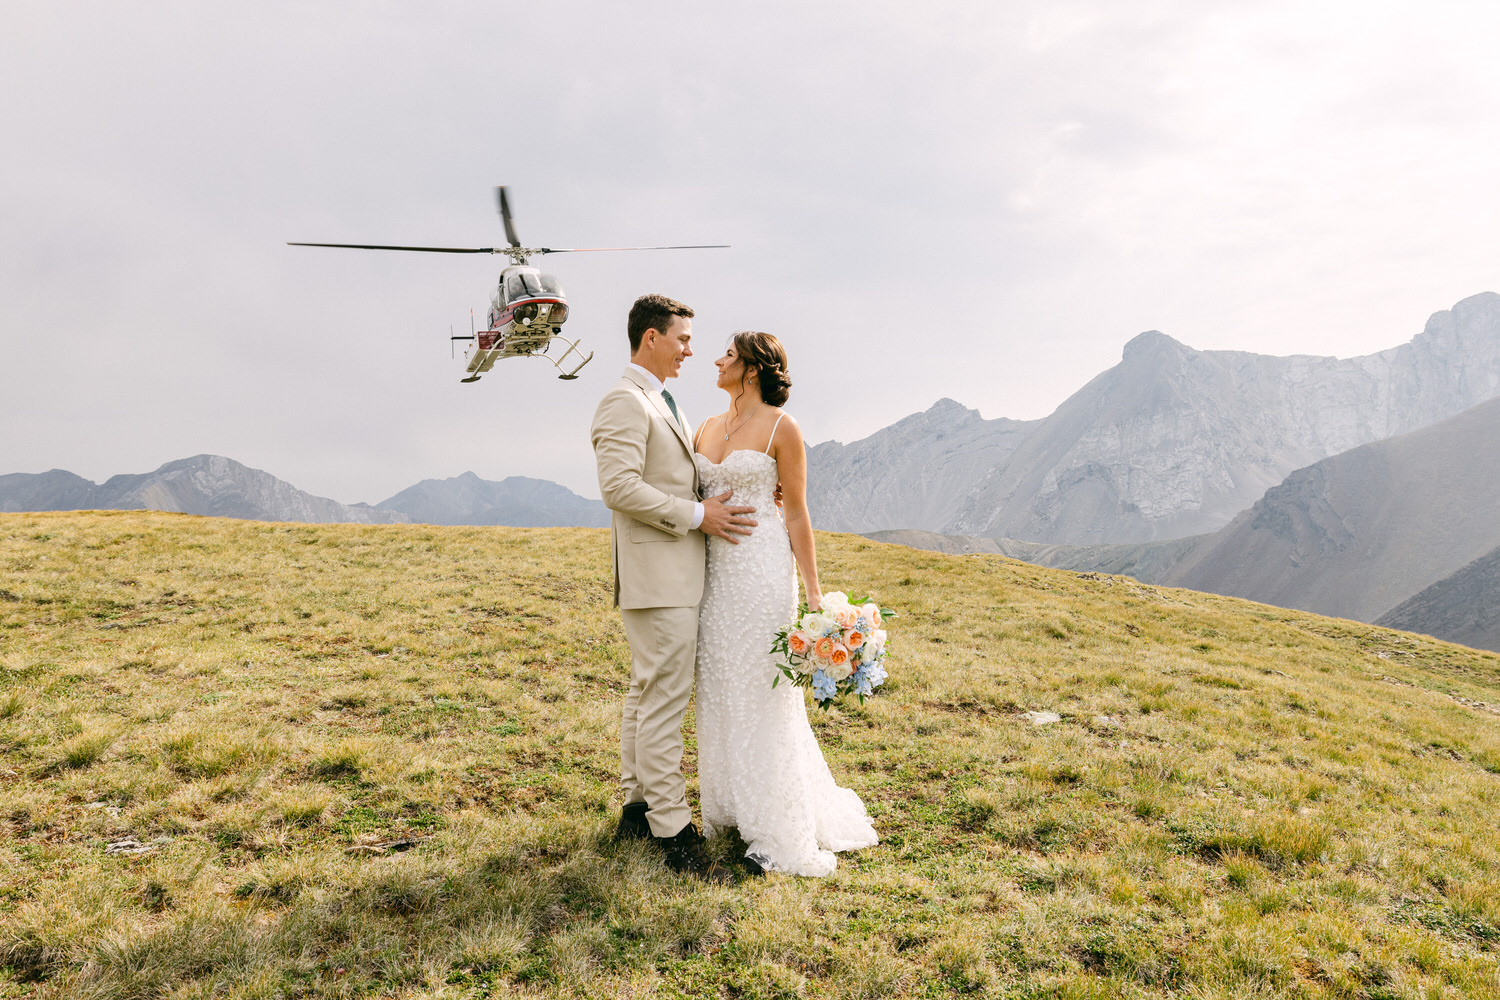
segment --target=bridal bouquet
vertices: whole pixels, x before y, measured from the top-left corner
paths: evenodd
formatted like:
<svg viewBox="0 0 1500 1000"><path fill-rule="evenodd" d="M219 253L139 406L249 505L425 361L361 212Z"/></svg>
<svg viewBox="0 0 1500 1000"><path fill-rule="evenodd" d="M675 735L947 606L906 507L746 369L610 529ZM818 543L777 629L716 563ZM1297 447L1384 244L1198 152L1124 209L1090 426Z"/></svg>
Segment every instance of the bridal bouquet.
<svg viewBox="0 0 1500 1000"><path fill-rule="evenodd" d="M868 600L852 600L840 591L824 595L820 611L809 612L804 604L797 618L778 632L770 653L781 658L777 665L781 675L773 679L773 688L784 677L799 686L810 687L821 708L827 709L840 694L854 693L862 703L888 676L883 665L886 649L887 632L881 627L885 617L894 617L893 613Z"/></svg>

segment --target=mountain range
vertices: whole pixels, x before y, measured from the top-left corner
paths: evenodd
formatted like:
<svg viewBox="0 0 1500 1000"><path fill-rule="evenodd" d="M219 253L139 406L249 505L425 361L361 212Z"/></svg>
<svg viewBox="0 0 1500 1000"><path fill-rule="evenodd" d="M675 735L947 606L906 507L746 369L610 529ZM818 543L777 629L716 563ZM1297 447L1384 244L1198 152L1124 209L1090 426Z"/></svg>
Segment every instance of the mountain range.
<svg viewBox="0 0 1500 1000"><path fill-rule="evenodd" d="M1056 568L1127 575L1144 582L1236 596L1275 605L1382 624L1500 651L1500 401L1499 397L1420 430L1355 448L1295 471L1217 532L1170 541L1119 545L1068 546L912 531L872 532L875 539L952 552L990 551Z"/></svg>
<svg viewBox="0 0 1500 1000"><path fill-rule="evenodd" d="M1500 650L1500 311L1500 295L1482 292L1431 316L1422 333L1396 348L1353 359L1196 350L1156 331L1143 333L1126 344L1119 364L1101 373L1042 420L989 419L948 398L850 445L832 441L809 447L809 502L816 526L947 551L991 551L1058 568L1132 575L1139 579L1386 624ZM219 456L200 455L97 484L63 470L0 476L0 510L151 509L264 520L541 526L605 526L609 516L603 505L550 482L517 476L493 483L471 473L416 484L377 505L345 504L308 494L268 474Z"/></svg>
<svg viewBox="0 0 1500 1000"><path fill-rule="evenodd" d="M484 481L471 472L445 480L425 480L376 505L346 504L309 494L270 474L221 456L201 455L167 463L151 473L114 476L101 485L60 469L37 474L0 474L0 512L99 509L148 509L222 517L272 521L502 525L522 527L555 525L596 527L608 524L608 514L601 502L581 497L555 483L515 476L498 482Z"/></svg>
<svg viewBox="0 0 1500 1000"><path fill-rule="evenodd" d="M399 512L415 522L450 525L499 525L519 527L557 526L606 527L610 522L610 514L601 501L584 498L553 482L517 476L496 482L483 480L472 472L444 480L427 479L376 505L378 509Z"/></svg>
<svg viewBox="0 0 1500 1000"><path fill-rule="evenodd" d="M0 475L0 511L26 511L108 509L129 510L147 509L242 519L311 522L397 523L409 520L405 515L360 504L344 504L304 492L275 477L222 456L200 455L164 464L152 473L116 475L99 485L72 473L55 469L44 473Z"/></svg>
<svg viewBox="0 0 1500 1000"><path fill-rule="evenodd" d="M1423 332L1406 344L1352 360L1309 356L1275 357L1232 351L1197 351L1159 332L1142 333L1126 344L1120 364L1102 373L1040 421L987 420L949 399L850 445L828 442L809 449L809 504L819 529L863 532L902 529L1068 545L1148 542L1217 531L1296 469L1363 444L1416 430L1500 395L1500 296L1487 291L1432 315Z"/></svg>

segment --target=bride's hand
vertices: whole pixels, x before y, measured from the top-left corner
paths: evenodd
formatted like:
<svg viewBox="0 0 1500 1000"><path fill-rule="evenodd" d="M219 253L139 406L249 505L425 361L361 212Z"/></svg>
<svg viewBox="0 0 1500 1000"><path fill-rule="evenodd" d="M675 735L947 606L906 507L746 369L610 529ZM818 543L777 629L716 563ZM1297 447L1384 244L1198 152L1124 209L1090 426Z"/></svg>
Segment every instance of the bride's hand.
<svg viewBox="0 0 1500 1000"><path fill-rule="evenodd" d="M821 593L817 594L809 594L807 598L807 604L810 612L816 612L821 610Z"/></svg>

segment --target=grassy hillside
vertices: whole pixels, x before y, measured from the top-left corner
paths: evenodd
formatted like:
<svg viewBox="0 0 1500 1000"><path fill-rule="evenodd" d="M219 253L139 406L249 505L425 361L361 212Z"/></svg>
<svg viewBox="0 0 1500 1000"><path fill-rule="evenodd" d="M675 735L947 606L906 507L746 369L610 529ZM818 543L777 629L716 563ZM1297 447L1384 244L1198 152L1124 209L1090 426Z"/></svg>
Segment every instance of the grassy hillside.
<svg viewBox="0 0 1500 1000"><path fill-rule="evenodd" d="M645 847L611 845L618 704L627 678L627 647L608 599L607 540L602 531L263 524L124 511L0 516L0 996L145 998L577 995L731 997L1475 997L1500 995L1500 657L1354 623L980 556L943 556L837 535L820 536L826 584L871 590L904 615L894 623L890 684L865 705L814 716L834 773L864 795L884 839L821 881L777 877L712 888L670 875ZM1036 726L1026 712L1056 712L1062 721Z"/></svg>

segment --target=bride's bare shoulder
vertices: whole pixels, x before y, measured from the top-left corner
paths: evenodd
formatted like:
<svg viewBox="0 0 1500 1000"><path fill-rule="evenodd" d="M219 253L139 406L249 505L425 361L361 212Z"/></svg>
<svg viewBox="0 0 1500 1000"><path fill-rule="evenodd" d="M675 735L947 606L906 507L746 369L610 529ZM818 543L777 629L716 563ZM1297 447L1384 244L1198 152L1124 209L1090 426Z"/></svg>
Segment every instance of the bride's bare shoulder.
<svg viewBox="0 0 1500 1000"><path fill-rule="evenodd" d="M800 451L803 447L803 434L799 423L790 413L778 409L773 425L769 450L773 456L779 453L783 446L789 445Z"/></svg>

